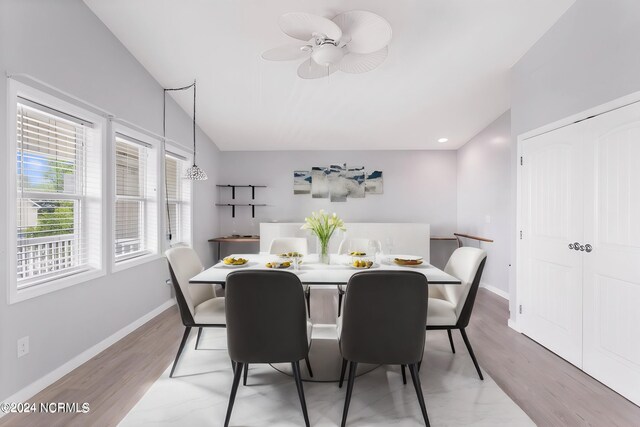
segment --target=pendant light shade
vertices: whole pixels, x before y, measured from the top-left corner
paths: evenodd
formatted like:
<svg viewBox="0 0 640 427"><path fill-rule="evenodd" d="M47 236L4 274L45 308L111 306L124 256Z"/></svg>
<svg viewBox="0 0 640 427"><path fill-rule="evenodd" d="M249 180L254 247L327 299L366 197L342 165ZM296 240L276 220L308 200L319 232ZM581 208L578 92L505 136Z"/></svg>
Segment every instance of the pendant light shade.
<svg viewBox="0 0 640 427"><path fill-rule="evenodd" d="M198 181L207 180L208 178L207 174L199 167L195 164L194 164L189 168L187 169L185 175L185 179Z"/></svg>

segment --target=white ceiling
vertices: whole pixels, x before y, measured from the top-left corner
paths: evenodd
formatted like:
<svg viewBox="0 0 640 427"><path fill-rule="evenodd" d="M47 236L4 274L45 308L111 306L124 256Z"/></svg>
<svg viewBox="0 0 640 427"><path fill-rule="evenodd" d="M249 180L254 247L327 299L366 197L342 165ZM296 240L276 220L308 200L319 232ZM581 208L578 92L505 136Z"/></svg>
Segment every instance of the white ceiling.
<svg viewBox="0 0 640 427"><path fill-rule="evenodd" d="M575 0L568 0L338 0L320 1L298 0L84 0L87 4L143 65L165 87L183 86L198 78L198 124L222 150L411 149L455 149L462 145L510 107L509 70L528 49L542 36ZM370 10L390 21L394 33L387 60L377 69L365 74L336 73L325 79L303 80L296 76L298 62L268 62L260 58L262 51L293 41L278 28L278 16L293 11L308 12L331 18L341 12L356 9ZM192 108L192 94L186 93L174 97L189 114ZM448 144L437 143L440 137L450 138Z"/></svg>

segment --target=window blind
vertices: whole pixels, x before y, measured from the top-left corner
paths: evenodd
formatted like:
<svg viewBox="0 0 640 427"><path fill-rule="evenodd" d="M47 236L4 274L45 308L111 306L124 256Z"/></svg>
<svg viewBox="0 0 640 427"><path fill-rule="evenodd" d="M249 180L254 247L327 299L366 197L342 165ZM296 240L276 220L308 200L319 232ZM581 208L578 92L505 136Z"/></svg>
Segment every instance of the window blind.
<svg viewBox="0 0 640 427"><path fill-rule="evenodd" d="M117 134L115 140L115 181L116 190L115 211L115 252L116 262L148 253L150 249L148 227L149 223L153 218L148 208L148 185L153 181L149 175L148 161L149 153L149 146L130 138Z"/></svg>
<svg viewBox="0 0 640 427"><path fill-rule="evenodd" d="M87 155L87 147L90 141L90 123L78 120L59 111L19 98L17 106L17 143L16 147L17 175L17 237L16 258L18 289L23 288L89 269L96 262L88 245L87 229L92 223L86 220L87 202L86 198L88 189L99 187L99 178L86 170L91 167L99 171L100 166L93 157Z"/></svg>
<svg viewBox="0 0 640 427"><path fill-rule="evenodd" d="M166 213L167 217L167 228L166 233L171 243L178 242L190 243L190 207L191 187L189 182L183 178L189 165L186 158L166 151L165 158L166 190L167 206Z"/></svg>

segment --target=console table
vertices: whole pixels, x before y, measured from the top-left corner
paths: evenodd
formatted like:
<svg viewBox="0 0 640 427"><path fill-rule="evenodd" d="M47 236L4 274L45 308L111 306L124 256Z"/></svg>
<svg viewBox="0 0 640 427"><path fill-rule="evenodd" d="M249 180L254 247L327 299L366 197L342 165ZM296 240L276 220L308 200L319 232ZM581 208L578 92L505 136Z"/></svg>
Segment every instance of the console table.
<svg viewBox="0 0 640 427"><path fill-rule="evenodd" d="M231 236L226 236L213 238L208 240L208 242L213 243L217 243L217 255L218 259L221 259L220 255L221 253L221 243L260 243L260 236L256 235L245 236L241 235L233 235Z"/></svg>

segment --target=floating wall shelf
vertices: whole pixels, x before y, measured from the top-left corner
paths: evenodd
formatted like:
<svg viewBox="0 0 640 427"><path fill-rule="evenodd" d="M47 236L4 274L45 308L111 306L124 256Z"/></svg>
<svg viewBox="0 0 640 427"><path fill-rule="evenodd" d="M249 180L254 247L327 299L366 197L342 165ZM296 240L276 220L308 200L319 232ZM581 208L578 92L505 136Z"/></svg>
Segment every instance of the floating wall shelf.
<svg viewBox="0 0 640 427"><path fill-rule="evenodd" d="M252 199L255 199L255 189L258 188L266 188L266 186L262 185L216 185L217 187L222 188L231 188L232 190L232 199L235 199L236 189L237 188L251 188L252 192Z"/></svg>
<svg viewBox="0 0 640 427"><path fill-rule="evenodd" d="M255 218L255 207L258 206L268 206L265 204L234 204L216 203L216 206L230 206L232 209L232 217L235 217L235 208L238 206L250 206L252 209L252 218Z"/></svg>

